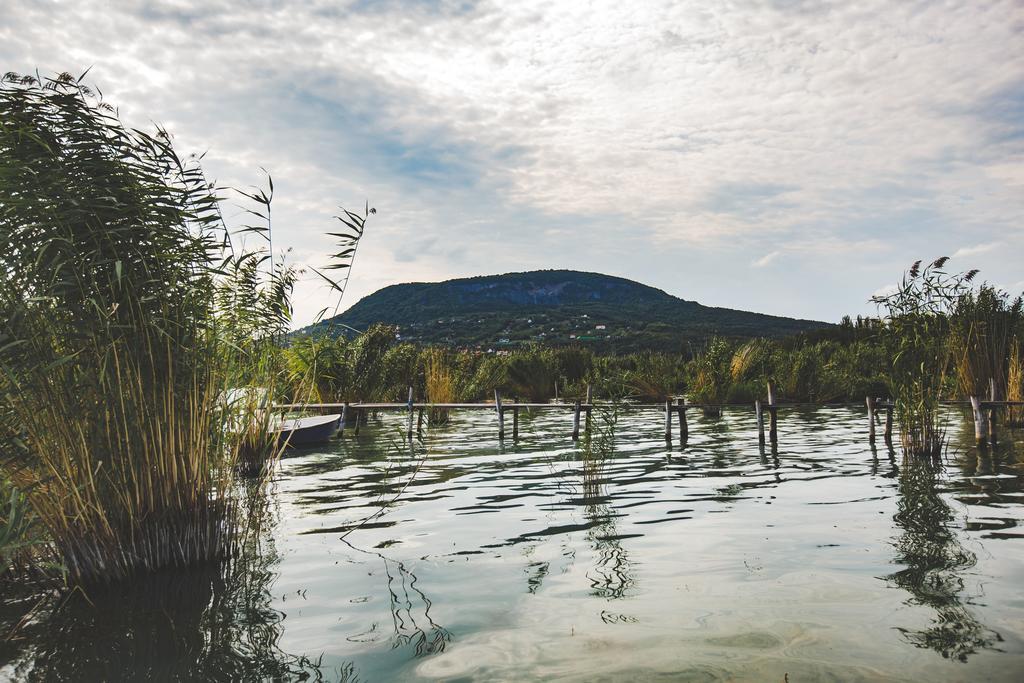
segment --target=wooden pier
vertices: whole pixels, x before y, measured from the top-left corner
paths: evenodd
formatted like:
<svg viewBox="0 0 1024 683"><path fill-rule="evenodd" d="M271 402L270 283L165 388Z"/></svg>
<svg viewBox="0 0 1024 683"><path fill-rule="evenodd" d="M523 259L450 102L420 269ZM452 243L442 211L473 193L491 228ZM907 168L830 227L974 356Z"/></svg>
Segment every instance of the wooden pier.
<svg viewBox="0 0 1024 683"><path fill-rule="evenodd" d="M406 411L406 436L411 439L415 433L422 433L425 410L477 410L494 411L497 416L498 440L505 440L505 412L512 410L512 440L519 441L519 410L540 411L563 411L571 414L571 430L568 435L575 441L580 437L582 419L585 415L585 431L590 432L592 409L612 404L595 402L588 386L585 400L577 399L571 402L523 403L516 400L510 403L504 400L499 390L494 392L494 402L454 403L415 403L413 390L411 386L405 403L379 402L303 403L275 404L272 408L277 411L302 411L337 412L342 415L340 433L343 435L347 420L353 422L356 435L368 412ZM767 401L755 400L753 407L758 433L759 445L763 451L767 441L775 451L778 444L778 410L811 407L852 407L860 404L840 403L781 403L777 401L774 381L767 382ZM997 443L997 410L1024 405L1024 401L997 401L993 384L987 402L973 396L967 401L941 401L941 405L971 407L974 418L976 443L981 447ZM661 403L620 403L620 407L631 410L656 410L663 414L665 443L672 444L673 416L678 418L680 445L685 448L689 437L687 410L691 408L721 408L726 406L715 404L687 403L684 398L676 397ZM868 420L867 441L874 446L876 439L876 425L881 419L880 412L885 411L883 439L892 448L894 401L870 396L865 399ZM768 415L768 429L764 428L766 411Z"/></svg>

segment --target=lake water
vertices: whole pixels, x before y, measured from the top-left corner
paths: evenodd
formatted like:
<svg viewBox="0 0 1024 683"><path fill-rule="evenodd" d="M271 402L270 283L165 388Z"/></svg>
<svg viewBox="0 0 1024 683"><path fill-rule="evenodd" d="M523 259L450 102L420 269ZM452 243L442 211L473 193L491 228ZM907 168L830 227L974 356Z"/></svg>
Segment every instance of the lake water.
<svg viewBox="0 0 1024 683"><path fill-rule="evenodd" d="M595 414L594 437L572 444L570 411L522 417L519 443L498 445L494 414L464 411L408 448L400 438L400 415L386 416L327 447L290 453L266 496L254 490L245 499L262 529L237 563L226 569L170 573L37 609L18 638L3 645L1 677L17 679L316 679L353 681L508 680L836 681L1024 681L1024 442L1003 428L999 447L979 455L959 414L951 416L951 450L941 464L907 459L867 445L864 410L833 408L781 411L778 453L760 453L752 410L730 409L717 421L691 411L689 445L666 447L660 413L622 412L610 439L604 414ZM28 596L5 607L7 625L37 597Z"/></svg>

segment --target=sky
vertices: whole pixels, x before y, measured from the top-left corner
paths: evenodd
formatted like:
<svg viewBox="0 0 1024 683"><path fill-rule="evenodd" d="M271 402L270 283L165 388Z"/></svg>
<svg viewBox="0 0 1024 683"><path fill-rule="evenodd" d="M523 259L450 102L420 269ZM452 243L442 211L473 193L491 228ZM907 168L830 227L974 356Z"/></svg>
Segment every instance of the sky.
<svg viewBox="0 0 1024 683"><path fill-rule="evenodd" d="M290 246L289 261L299 267L327 265L338 208L374 207L341 309L387 284L547 268L587 270L627 277L704 304L836 322L844 314L875 313L869 297L891 286L914 260L951 256L950 269L981 268L981 278L1017 294L1024 289L1024 10L1023 2L732 0L545 2L313 0L283 3L248 0L94 1L3 0L0 4L0 71L83 73L130 126L168 128L180 154L203 153L206 173L223 185L244 188L265 183L261 167L274 176L274 247ZM308 270L295 291L296 327L338 303ZM238 201L225 211L232 225L245 222Z"/></svg>

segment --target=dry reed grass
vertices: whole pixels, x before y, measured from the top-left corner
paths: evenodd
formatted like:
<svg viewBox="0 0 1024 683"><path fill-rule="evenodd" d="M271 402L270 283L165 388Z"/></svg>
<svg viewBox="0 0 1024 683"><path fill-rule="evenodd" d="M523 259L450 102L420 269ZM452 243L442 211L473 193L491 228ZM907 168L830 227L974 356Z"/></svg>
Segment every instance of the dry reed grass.
<svg viewBox="0 0 1024 683"><path fill-rule="evenodd" d="M427 401L431 403L451 403L455 401L455 380L453 371L447 355L442 349L432 348L425 352L424 365L424 376ZM431 408L429 415L429 424L447 424L450 419L449 411L442 408Z"/></svg>

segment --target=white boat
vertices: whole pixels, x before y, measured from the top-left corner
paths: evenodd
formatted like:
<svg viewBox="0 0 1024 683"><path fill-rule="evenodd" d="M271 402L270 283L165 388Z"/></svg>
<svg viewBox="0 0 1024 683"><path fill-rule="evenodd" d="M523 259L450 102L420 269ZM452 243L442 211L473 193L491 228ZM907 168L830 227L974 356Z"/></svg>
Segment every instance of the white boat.
<svg viewBox="0 0 1024 683"><path fill-rule="evenodd" d="M291 446L300 446L317 444L326 442L337 432L340 424L341 414L331 414L329 415L285 419L271 426L271 433L277 434L279 442Z"/></svg>

